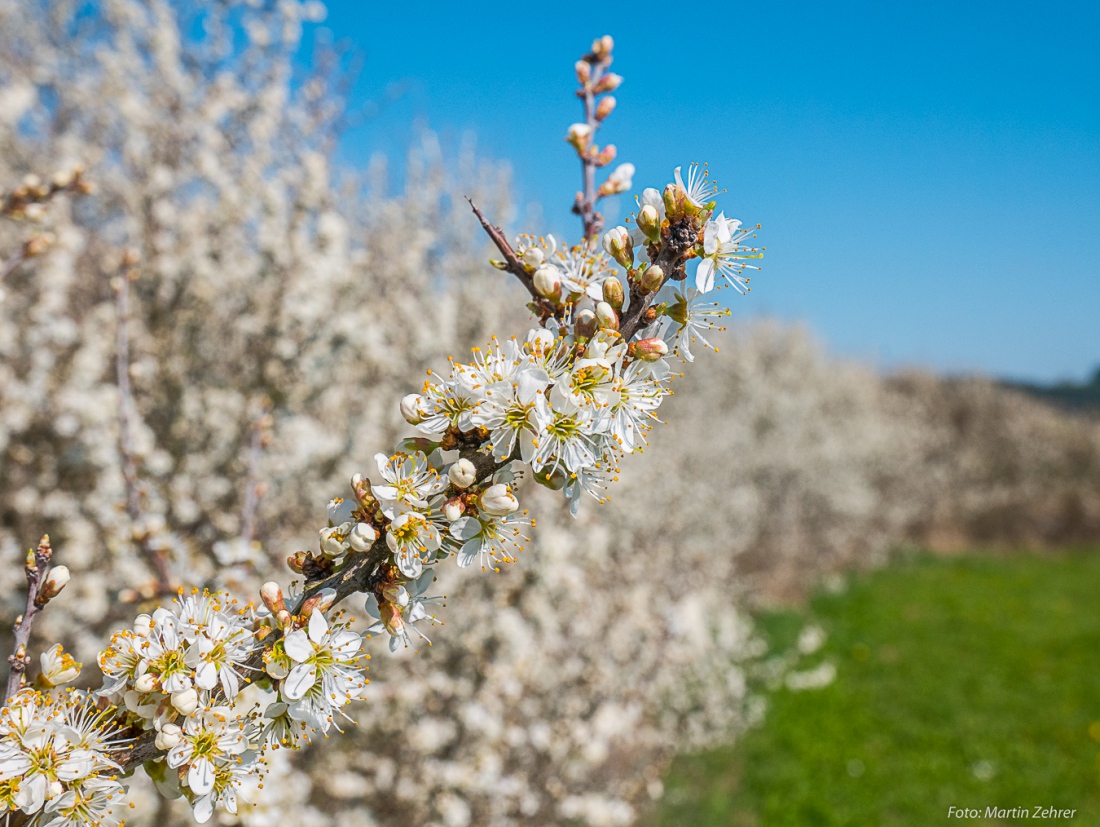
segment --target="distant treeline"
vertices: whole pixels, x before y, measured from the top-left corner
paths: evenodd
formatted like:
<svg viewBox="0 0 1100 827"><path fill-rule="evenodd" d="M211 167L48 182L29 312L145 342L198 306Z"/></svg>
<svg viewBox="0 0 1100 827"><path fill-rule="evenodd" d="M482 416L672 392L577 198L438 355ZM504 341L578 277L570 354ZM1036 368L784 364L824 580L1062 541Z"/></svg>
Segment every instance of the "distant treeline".
<svg viewBox="0 0 1100 827"><path fill-rule="evenodd" d="M1071 409L1091 411L1100 411L1100 367L1097 367L1090 381L1078 383L1064 382L1050 385L1020 382L1003 382L1003 386L1022 391L1037 398Z"/></svg>

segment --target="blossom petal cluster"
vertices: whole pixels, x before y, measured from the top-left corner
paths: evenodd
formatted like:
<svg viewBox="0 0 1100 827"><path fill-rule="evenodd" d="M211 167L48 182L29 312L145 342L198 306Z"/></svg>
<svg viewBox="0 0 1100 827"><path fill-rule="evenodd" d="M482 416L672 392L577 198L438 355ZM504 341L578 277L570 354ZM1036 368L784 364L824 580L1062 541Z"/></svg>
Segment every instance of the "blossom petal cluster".
<svg viewBox="0 0 1100 827"><path fill-rule="evenodd" d="M50 698L27 688L13 696L0 713L0 817L19 811L29 816L39 816L44 825L94 824L115 827L121 820L114 812L122 809L121 798L125 791L118 779L119 766L109 755L126 743L110 710L97 710L94 698L83 692L69 690Z"/></svg>

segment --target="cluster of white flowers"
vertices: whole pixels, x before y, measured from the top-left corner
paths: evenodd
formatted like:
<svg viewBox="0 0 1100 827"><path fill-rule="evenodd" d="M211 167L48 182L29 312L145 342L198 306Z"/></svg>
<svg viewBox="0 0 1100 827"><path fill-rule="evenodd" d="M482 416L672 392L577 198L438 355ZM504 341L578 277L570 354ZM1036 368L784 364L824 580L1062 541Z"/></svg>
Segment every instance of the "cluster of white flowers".
<svg viewBox="0 0 1100 827"><path fill-rule="evenodd" d="M248 625L258 648L223 679L243 686L231 704L215 657L172 669L202 700L186 718L163 690L121 689L113 716L123 723L160 787L226 823L271 824L275 807L300 809L312 782L318 808L301 817L316 825L619 823L660 792L660 769L674 750L728 736L743 725L743 659L759 648L739 607L762 587L784 594L845 561L863 562L908 535L982 538L1001 513L1043 532L1098 526L1094 429L1010 398L995 387L922 378L893 383L825 359L804 337L766 327L749 329L677 384L674 399L653 366L698 356L725 314L716 285L746 288L752 233L707 207L714 188L697 168L640 197L635 221L600 234L594 200L584 194L585 242L575 248L527 235L512 248L543 329L491 346L428 384L457 383L450 397L399 411L433 430L401 444L398 398L427 367L500 329L520 330L520 286L485 268L485 243L461 196L469 194L486 214L514 224L504 168L477 162L468 144L451 159L428 134L411 152L398 195L381 160L344 187L329 154L340 107L322 76L291 84L302 21L316 18L319 4L112 0L76 7L47 0L0 0L0 184L19 222L0 222L4 301L0 306L0 550L14 560L28 535L48 525L63 546L76 583L35 622L36 639L63 642L85 662L105 646L109 630L144 609L151 629L158 592L138 545L164 552L174 579L254 595L288 549L318 548L295 559L312 586L370 562L365 624L349 628L324 608L325 631L304 608L288 619L260 606ZM141 252L130 294L133 443L142 518L117 507L126 496L118 447L115 314L106 284L125 245ZM573 503L617 474L609 463L644 445L658 405L670 423L639 463L626 463L614 502L569 519L547 492L496 466L503 455L550 473ZM610 165L615 152L594 144L622 78L606 72L611 44L602 38L577 69L591 117L568 132L587 165ZM298 745L339 723L363 677L352 629L377 637L398 654L375 679L346 736L316 743L305 762L289 749L257 758L266 745ZM333 504L319 537L315 509L370 459L365 447L397 444L371 479L369 512L356 494ZM80 667L63 648L49 647L34 680L39 709L53 708ZM40 205L41 193L76 181L26 175L84 167L97 195ZM467 378L498 373L509 352L521 360L525 384L484 395ZM649 239L676 240L690 195L691 226L682 273ZM574 404L588 440L536 439ZM15 567L0 567L0 584L10 616L21 612L26 580ZM630 191L635 168L623 162L595 190L599 197ZM70 823L106 822L89 780ZM636 321L634 287L653 286L658 267L665 282ZM429 632L444 590L451 604L445 635ZM259 790L265 758L292 780ZM612 375L579 368L602 347ZM200 796L210 776L200 758L219 743L212 789ZM263 410L270 411L270 441L252 439ZM262 658L285 634L293 652ZM28 237L46 248L15 262ZM438 645L407 658L427 631ZM239 783L221 765L258 771ZM540 518L532 533L519 500ZM625 388L634 403L609 412ZM530 550L520 568L500 564Z"/></svg>
<svg viewBox="0 0 1100 827"><path fill-rule="evenodd" d="M101 710L87 693L69 689L49 698L28 688L11 697L0 712L0 814L7 822L15 811L41 818L37 823L47 827L74 827L88 825L114 827L122 821L114 812L125 808L122 799L124 788L117 778L121 768L111 757L111 753L126 746L128 739L122 736L111 707Z"/></svg>

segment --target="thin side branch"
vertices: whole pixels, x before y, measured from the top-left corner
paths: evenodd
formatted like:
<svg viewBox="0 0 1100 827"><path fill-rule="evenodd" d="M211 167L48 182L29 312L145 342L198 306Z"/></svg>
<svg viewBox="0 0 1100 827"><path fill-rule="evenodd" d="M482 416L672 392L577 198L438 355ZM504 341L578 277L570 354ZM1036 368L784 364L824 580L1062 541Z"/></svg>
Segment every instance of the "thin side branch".
<svg viewBox="0 0 1100 827"><path fill-rule="evenodd" d="M8 659L11 666L4 699L5 704L22 686L25 672L31 658L27 655L27 646L36 614L47 602L42 599L42 586L45 581L52 553L48 535L44 535L33 555L29 552L25 569L28 585L27 599L24 613L15 620L14 627L14 650Z"/></svg>
<svg viewBox="0 0 1100 827"><path fill-rule="evenodd" d="M490 223L471 199L467 198L472 210L486 232L505 260L497 265L502 269L516 276L533 298L533 309L543 321L552 316L556 315L557 311L551 303L536 290L532 276L517 255L505 237L501 228Z"/></svg>

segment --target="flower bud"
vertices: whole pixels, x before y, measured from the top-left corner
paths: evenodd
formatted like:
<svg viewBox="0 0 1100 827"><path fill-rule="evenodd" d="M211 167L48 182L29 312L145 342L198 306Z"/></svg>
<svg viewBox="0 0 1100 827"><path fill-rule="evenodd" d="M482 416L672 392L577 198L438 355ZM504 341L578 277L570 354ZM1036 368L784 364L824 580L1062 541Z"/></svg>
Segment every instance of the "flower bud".
<svg viewBox="0 0 1100 827"><path fill-rule="evenodd" d="M448 468L448 477L453 484L458 488L463 489L467 488L476 481L477 469L469 459L461 458Z"/></svg>
<svg viewBox="0 0 1100 827"><path fill-rule="evenodd" d="M156 676L150 673L146 673L137 678L133 683L134 690L141 694L146 694L155 691L158 687L158 680Z"/></svg>
<svg viewBox="0 0 1100 827"><path fill-rule="evenodd" d="M519 504L509 487L501 482L489 487L481 496L479 500L479 509L493 516L503 516L513 513L518 510Z"/></svg>
<svg viewBox="0 0 1100 827"><path fill-rule="evenodd" d="M533 269L537 269L545 260L545 255L543 249L536 247L530 247L524 251L523 257L523 261L526 266Z"/></svg>
<svg viewBox="0 0 1100 827"><path fill-rule="evenodd" d="M633 241L628 230L621 225L613 228L604 234L602 242L604 250L621 265L628 269L632 267L634 262Z"/></svg>
<svg viewBox="0 0 1100 827"><path fill-rule="evenodd" d="M576 148L578 152L584 152L587 148L591 139L592 128L588 125L584 123L574 123L569 127L567 132L566 141Z"/></svg>
<svg viewBox="0 0 1100 827"><path fill-rule="evenodd" d="M599 167L605 166L615 160L617 156L617 149L615 145L609 144L598 152L594 160L595 164Z"/></svg>
<svg viewBox="0 0 1100 827"><path fill-rule="evenodd" d="M279 628L284 630L288 628L292 625L292 617L288 610L281 610L276 615L276 622Z"/></svg>
<svg viewBox="0 0 1100 827"><path fill-rule="evenodd" d="M406 588L401 585L391 583L383 588L382 595L384 600L403 608L407 607L410 601L410 597Z"/></svg>
<svg viewBox="0 0 1100 827"><path fill-rule="evenodd" d="M589 82L591 75L591 66L586 60L578 60L575 64L575 69L578 81L581 85L585 85Z"/></svg>
<svg viewBox="0 0 1100 827"><path fill-rule="evenodd" d="M655 337L641 340L633 343L635 357L645 362L654 362L668 354L668 347L666 342L660 338Z"/></svg>
<svg viewBox="0 0 1100 827"><path fill-rule="evenodd" d="M377 539L378 534L374 527L367 523L360 522L353 527L347 539L349 545L352 550L359 552L365 551L370 548Z"/></svg>
<svg viewBox="0 0 1100 827"><path fill-rule="evenodd" d="M593 41L592 49L592 53L597 56L604 58L610 57L614 44L613 36L605 35Z"/></svg>
<svg viewBox="0 0 1100 827"><path fill-rule="evenodd" d="M371 484L369 480L357 472L351 479L351 485L353 490L360 505L365 505L368 503L373 502L373 498L371 494Z"/></svg>
<svg viewBox="0 0 1100 827"><path fill-rule="evenodd" d="M147 638L151 631L153 622L151 616L147 614L140 614L134 619L133 630L135 635L143 638Z"/></svg>
<svg viewBox="0 0 1100 827"><path fill-rule="evenodd" d="M685 212L686 200L683 190L675 184L671 183L667 185L662 194L662 200L665 207L666 215L669 220L673 221L682 216Z"/></svg>
<svg viewBox="0 0 1100 827"><path fill-rule="evenodd" d="M331 588L324 588L306 600L302 605L299 615L304 618L308 618L316 611L325 612L335 603L336 597L336 591Z"/></svg>
<svg viewBox="0 0 1100 827"><path fill-rule="evenodd" d="M348 548L346 541L352 526L348 523L344 523L338 526L321 529L319 533L320 551L327 557L335 559L345 554Z"/></svg>
<svg viewBox="0 0 1100 827"><path fill-rule="evenodd" d="M647 204L639 211L637 218L637 225L650 241L656 241L660 239L661 225L661 220L659 214L654 206Z"/></svg>
<svg viewBox="0 0 1100 827"><path fill-rule="evenodd" d="M409 424L415 425L421 423L424 418L420 406L422 399L420 395L416 394L408 394L401 399L400 406L401 414Z"/></svg>
<svg viewBox="0 0 1100 827"><path fill-rule="evenodd" d="M287 566L293 571L298 574L302 574L307 563L311 556L307 551L299 551L287 557Z"/></svg>
<svg viewBox="0 0 1100 827"><path fill-rule="evenodd" d="M601 99L596 109L595 116L598 121L602 121L608 117L615 109L617 102L615 98L610 95Z"/></svg>
<svg viewBox="0 0 1100 827"><path fill-rule="evenodd" d="M592 310L586 308L578 313L575 320L574 330L577 338L582 340L586 340L594 334L597 328L595 315Z"/></svg>
<svg viewBox="0 0 1100 827"><path fill-rule="evenodd" d="M171 705L184 716L189 716L197 709L199 700L197 691L193 688L188 689L171 695Z"/></svg>
<svg viewBox="0 0 1100 827"><path fill-rule="evenodd" d="M386 601L381 601L378 606L379 612L379 617L388 633L395 637L402 637L404 633L404 623L400 607L393 603Z"/></svg>
<svg viewBox="0 0 1100 827"><path fill-rule="evenodd" d="M618 311L622 308L625 298L624 289L622 283L617 277L612 276L605 279L602 286L604 301L608 303L614 310Z"/></svg>
<svg viewBox="0 0 1100 827"><path fill-rule="evenodd" d="M597 303L595 312L596 320L601 330L619 330L619 322L618 315L608 302L602 301Z"/></svg>
<svg viewBox="0 0 1100 827"><path fill-rule="evenodd" d="M273 581L268 581L261 587L260 592L261 598L267 608L274 614L286 609L285 600L279 584Z"/></svg>
<svg viewBox="0 0 1100 827"><path fill-rule="evenodd" d="M61 565L51 568L39 592L39 598L43 600L48 600L56 597L70 580L70 573L66 566Z"/></svg>
<svg viewBox="0 0 1100 827"><path fill-rule="evenodd" d="M533 277L533 283L536 290L545 297L555 301L560 299L562 290L561 285L561 277L557 268L545 264L536 270Z"/></svg>
<svg viewBox="0 0 1100 827"><path fill-rule="evenodd" d="M621 84L623 80L622 76L614 73L608 73L602 76L594 87L593 92L597 94L615 91Z"/></svg>
<svg viewBox="0 0 1100 827"><path fill-rule="evenodd" d="M664 275L663 271L658 265L654 265L647 268L639 277L639 283L642 290L647 293L651 293L659 289L663 283Z"/></svg>
<svg viewBox="0 0 1100 827"><path fill-rule="evenodd" d="M182 729L177 725L169 723L162 726L155 739L155 745L158 749L168 751L172 749L182 741Z"/></svg>
<svg viewBox="0 0 1100 827"><path fill-rule="evenodd" d="M465 504L460 498L454 498L447 501L443 507L443 512L445 517L449 522L453 522L459 519L465 511Z"/></svg>

